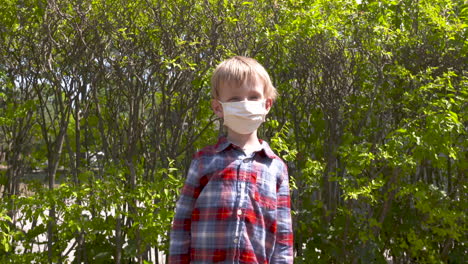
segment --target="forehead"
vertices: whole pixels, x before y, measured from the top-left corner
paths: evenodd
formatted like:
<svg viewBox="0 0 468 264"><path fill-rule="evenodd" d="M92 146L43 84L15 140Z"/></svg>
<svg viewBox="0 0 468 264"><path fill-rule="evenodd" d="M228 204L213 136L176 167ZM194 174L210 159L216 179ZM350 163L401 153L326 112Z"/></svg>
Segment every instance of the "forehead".
<svg viewBox="0 0 468 264"><path fill-rule="evenodd" d="M263 95L264 93L264 83L260 77L256 76L251 77L253 78L249 78L243 81L228 80L222 83L219 88L219 95L234 95L246 93L253 93Z"/></svg>

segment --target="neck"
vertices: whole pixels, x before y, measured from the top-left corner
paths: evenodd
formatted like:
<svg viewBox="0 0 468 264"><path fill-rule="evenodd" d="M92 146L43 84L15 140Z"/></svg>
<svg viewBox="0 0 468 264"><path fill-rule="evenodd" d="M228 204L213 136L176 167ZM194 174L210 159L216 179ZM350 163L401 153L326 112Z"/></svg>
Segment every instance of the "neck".
<svg viewBox="0 0 468 264"><path fill-rule="evenodd" d="M235 132L228 128L228 132L227 139L234 144L243 149L255 149L259 147L261 145L258 139L257 135L257 131L252 132L254 133L248 134L239 134Z"/></svg>

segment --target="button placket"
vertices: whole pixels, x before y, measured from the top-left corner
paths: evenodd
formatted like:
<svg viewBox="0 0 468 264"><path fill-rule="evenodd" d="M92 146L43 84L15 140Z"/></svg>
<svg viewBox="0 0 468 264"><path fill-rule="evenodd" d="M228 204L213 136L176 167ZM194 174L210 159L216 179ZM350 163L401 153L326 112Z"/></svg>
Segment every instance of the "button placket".
<svg viewBox="0 0 468 264"><path fill-rule="evenodd" d="M239 163L238 177L237 178L238 182L237 183L239 188L238 189L237 197L238 201L238 208L235 212L237 219L237 223L236 232L233 241L236 245L238 244L244 228L243 225L243 218L244 212L241 208L244 206L245 200L247 197L247 177L249 169L247 168L251 165L249 164L252 160L252 158L244 158L241 163Z"/></svg>
<svg viewBox="0 0 468 264"><path fill-rule="evenodd" d="M237 184L236 182L237 188L237 193L236 197L237 201L236 203L238 207L237 212L236 210L237 219L236 228L234 236L233 242L236 246L239 242L239 238L242 231L241 223L241 219L242 211L240 208L242 207L242 203L245 189L244 177L245 179L245 168L244 170L245 164L245 158L244 160L238 164L237 177Z"/></svg>

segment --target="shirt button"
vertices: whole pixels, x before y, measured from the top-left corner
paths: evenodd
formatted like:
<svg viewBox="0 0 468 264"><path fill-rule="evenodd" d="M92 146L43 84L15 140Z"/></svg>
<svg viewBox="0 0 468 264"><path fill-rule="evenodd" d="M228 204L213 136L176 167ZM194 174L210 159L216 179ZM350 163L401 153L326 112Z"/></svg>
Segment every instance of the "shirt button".
<svg viewBox="0 0 468 264"><path fill-rule="evenodd" d="M237 215L240 216L242 215L242 210L240 209L237 210Z"/></svg>
<svg viewBox="0 0 468 264"><path fill-rule="evenodd" d="M238 243L238 239L236 238L232 241L237 244Z"/></svg>

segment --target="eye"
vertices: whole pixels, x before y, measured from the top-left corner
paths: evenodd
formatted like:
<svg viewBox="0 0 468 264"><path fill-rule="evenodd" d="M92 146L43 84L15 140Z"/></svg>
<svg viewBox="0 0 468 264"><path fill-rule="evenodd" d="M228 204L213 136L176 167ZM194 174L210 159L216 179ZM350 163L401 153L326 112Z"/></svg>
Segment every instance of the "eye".
<svg viewBox="0 0 468 264"><path fill-rule="evenodd" d="M259 95L253 95L249 97L248 100L252 101L256 101L261 100L261 96Z"/></svg>

